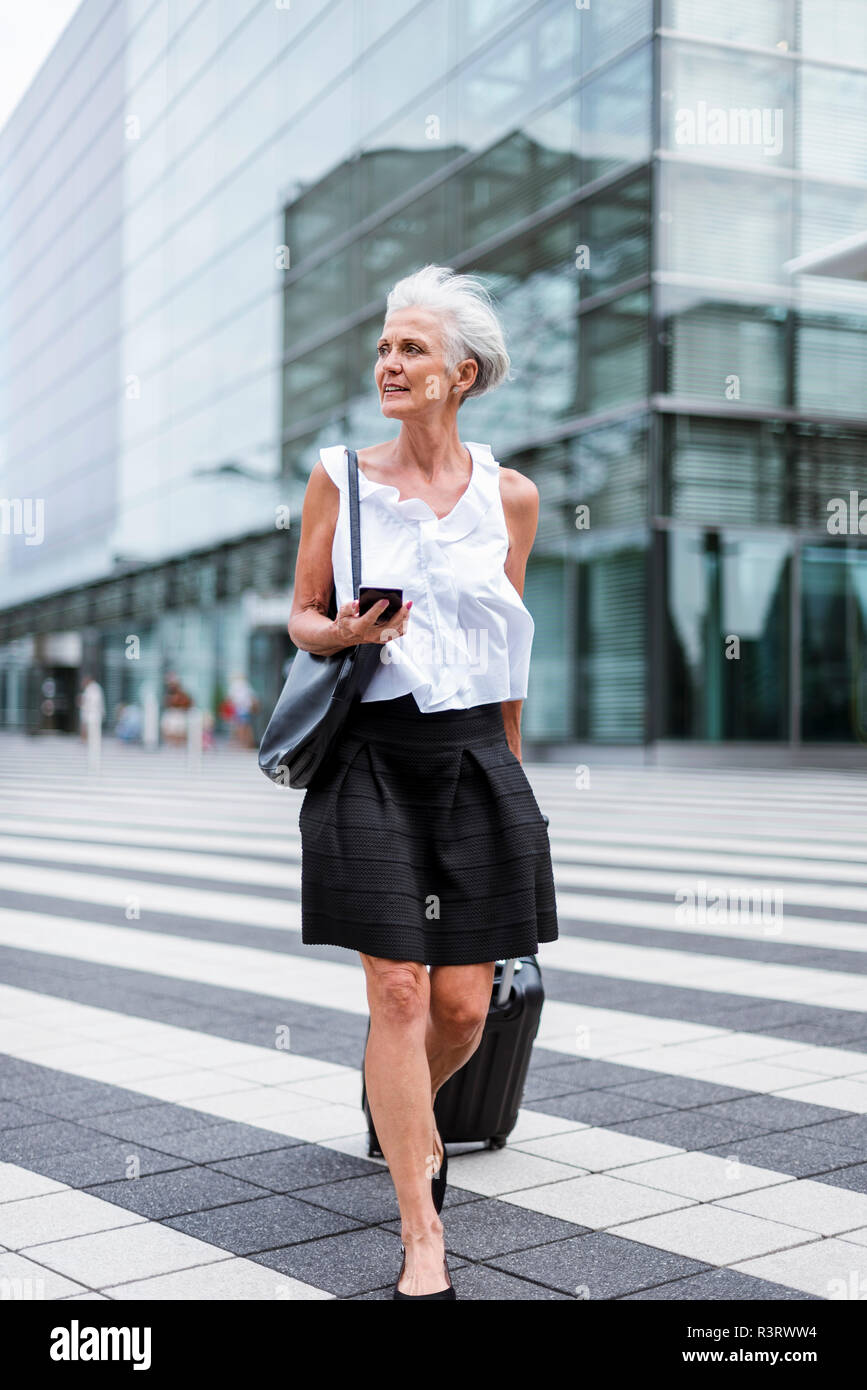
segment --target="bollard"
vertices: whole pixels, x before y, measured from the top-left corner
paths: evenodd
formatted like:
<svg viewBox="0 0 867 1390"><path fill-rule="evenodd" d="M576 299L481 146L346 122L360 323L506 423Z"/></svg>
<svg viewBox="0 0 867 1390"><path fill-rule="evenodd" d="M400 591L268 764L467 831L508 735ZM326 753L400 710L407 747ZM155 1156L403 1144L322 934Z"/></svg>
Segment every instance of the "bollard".
<svg viewBox="0 0 867 1390"><path fill-rule="evenodd" d="M199 773L201 769L203 734L203 713L198 707L192 707L187 710L188 770L192 773Z"/></svg>

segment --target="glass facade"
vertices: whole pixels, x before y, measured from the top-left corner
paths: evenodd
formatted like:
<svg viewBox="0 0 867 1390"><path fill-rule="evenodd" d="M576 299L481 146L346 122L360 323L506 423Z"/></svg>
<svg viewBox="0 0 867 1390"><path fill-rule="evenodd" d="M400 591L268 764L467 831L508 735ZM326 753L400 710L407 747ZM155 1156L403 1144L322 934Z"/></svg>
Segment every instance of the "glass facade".
<svg viewBox="0 0 867 1390"><path fill-rule="evenodd" d="M626 0L588 7L548 0L286 0L85 0L0 137L0 500L0 725L37 728L43 680L71 689L85 668L100 675L111 711L177 670L198 702L216 712L233 672L247 671L267 712L291 652L286 627L302 495L320 448L342 439L369 445L387 434L372 384L386 291L401 276L432 260L484 276L500 305L515 369L512 383L461 408L461 431L537 481L543 508L525 594L537 628L524 733L540 742L866 742L865 629L867 529L829 530L829 504L867 489L867 285L790 275L785 263L863 229L867 220L867 18L862 0ZM42 499L45 536L30 545L24 519Z"/></svg>

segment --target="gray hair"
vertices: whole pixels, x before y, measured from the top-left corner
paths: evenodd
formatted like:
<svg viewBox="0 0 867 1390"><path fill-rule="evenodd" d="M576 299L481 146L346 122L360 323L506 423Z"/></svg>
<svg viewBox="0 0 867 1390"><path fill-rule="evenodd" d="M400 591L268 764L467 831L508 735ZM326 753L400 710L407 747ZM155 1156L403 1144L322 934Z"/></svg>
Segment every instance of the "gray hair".
<svg viewBox="0 0 867 1390"><path fill-rule="evenodd" d="M452 371L463 359L474 358L479 368L475 381L462 395L461 400L493 390L509 376L510 362L502 328L489 293L482 281L473 276L455 273L451 268L429 264L398 281L387 295L386 318L395 311L413 307L425 308L443 317L444 358L447 370Z"/></svg>

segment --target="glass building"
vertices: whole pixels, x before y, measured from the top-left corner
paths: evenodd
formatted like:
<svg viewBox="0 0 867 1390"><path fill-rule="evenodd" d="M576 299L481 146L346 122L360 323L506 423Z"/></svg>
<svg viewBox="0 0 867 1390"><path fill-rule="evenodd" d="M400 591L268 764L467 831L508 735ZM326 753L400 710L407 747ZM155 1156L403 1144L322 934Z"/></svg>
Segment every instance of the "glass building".
<svg viewBox="0 0 867 1390"><path fill-rule="evenodd" d="M233 672L247 671L267 713L292 651L286 628L303 487L323 445L388 439L372 380L386 292L397 278L430 261L483 275L500 303L513 358L514 382L460 409L461 431L537 481L543 509L524 594L537 626L524 732L529 744L867 743L867 284L795 271L791 262L867 229L867 4L854 0L365 0L85 0L0 137L0 725L67 727L81 671L102 679L110 711L175 669L200 704L216 710ZM56 692L45 714L44 681Z"/></svg>

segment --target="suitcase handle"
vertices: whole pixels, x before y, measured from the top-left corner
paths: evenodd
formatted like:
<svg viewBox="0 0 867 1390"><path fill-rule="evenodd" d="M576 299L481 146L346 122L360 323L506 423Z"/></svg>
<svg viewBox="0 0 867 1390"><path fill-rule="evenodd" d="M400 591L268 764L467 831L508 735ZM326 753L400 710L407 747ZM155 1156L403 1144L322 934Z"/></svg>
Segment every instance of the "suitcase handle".
<svg viewBox="0 0 867 1390"><path fill-rule="evenodd" d="M497 997L497 1005L503 1005L508 1001L512 985L516 962L515 957L506 961Z"/></svg>

